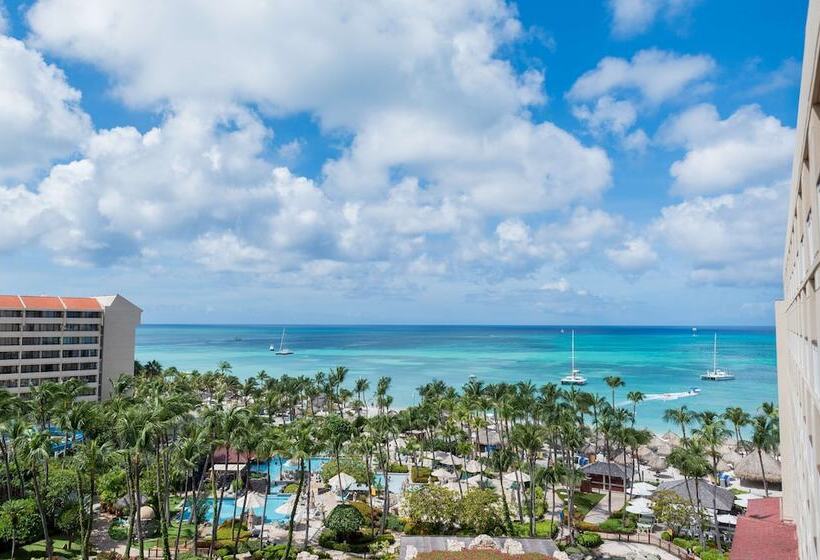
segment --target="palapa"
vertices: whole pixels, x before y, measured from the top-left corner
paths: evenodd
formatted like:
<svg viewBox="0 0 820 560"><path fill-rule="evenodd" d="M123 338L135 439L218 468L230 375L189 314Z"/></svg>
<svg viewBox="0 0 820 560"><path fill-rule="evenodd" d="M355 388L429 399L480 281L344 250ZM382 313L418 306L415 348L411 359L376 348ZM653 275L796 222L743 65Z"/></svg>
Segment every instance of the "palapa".
<svg viewBox="0 0 820 560"><path fill-rule="evenodd" d="M763 471L761 471L760 457L757 452L752 452L744 457L735 465L734 472L736 477L747 480L756 481L763 481L765 473L765 481L772 483L782 483L782 476L780 463L768 453L762 453Z"/></svg>

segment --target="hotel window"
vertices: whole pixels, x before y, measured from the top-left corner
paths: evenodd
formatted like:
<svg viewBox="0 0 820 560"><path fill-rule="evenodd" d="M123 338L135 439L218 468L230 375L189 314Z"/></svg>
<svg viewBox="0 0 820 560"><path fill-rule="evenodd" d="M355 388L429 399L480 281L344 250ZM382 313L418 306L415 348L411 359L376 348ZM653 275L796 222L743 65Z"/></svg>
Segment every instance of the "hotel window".
<svg viewBox="0 0 820 560"><path fill-rule="evenodd" d="M100 318L101 314L100 312L78 311L67 311L67 318Z"/></svg>
<svg viewBox="0 0 820 560"><path fill-rule="evenodd" d="M41 342L44 345L56 344L60 344L60 337L42 337Z"/></svg>
<svg viewBox="0 0 820 560"><path fill-rule="evenodd" d="M46 311L26 310L25 316L31 318L63 318L63 311Z"/></svg>
<svg viewBox="0 0 820 560"><path fill-rule="evenodd" d="M40 372L40 366L36 364L33 364L29 365L22 365L20 369L21 374L22 373L36 373Z"/></svg>
<svg viewBox="0 0 820 560"><path fill-rule="evenodd" d="M80 324L79 323L75 324L70 323L65 326L65 331L87 331L85 332L94 331L99 331L99 324Z"/></svg>
<svg viewBox="0 0 820 560"><path fill-rule="evenodd" d="M19 357L19 352L0 352L0 360L7 360L18 359Z"/></svg>
<svg viewBox="0 0 820 560"><path fill-rule="evenodd" d="M79 368L79 364L75 363L65 363L63 364L62 365L62 371L77 371Z"/></svg>
<svg viewBox="0 0 820 560"><path fill-rule="evenodd" d="M79 369L82 370L93 370L97 369L97 362L85 362L80 364L79 365Z"/></svg>
<svg viewBox="0 0 820 560"><path fill-rule="evenodd" d="M41 366L41 372L55 372L59 371L60 367L59 364L44 364L42 365Z"/></svg>
<svg viewBox="0 0 820 560"><path fill-rule="evenodd" d="M41 354L41 358L46 359L59 358L59 351L57 350L52 350L48 351L42 351Z"/></svg>
<svg viewBox="0 0 820 560"><path fill-rule="evenodd" d="M41 356L39 351L26 351L22 352L22 359L39 359Z"/></svg>
<svg viewBox="0 0 820 560"><path fill-rule="evenodd" d="M806 234L808 238L808 245L809 259L813 260L815 254L814 241L814 235L812 227L812 214L811 209L808 213L806 221Z"/></svg>
<svg viewBox="0 0 820 560"><path fill-rule="evenodd" d="M14 365L8 365L6 366L0 366L0 374L14 374L18 373L18 366Z"/></svg>
<svg viewBox="0 0 820 560"><path fill-rule="evenodd" d="M11 317L22 317L22 311L18 310L0 310L0 317L6 318Z"/></svg>
<svg viewBox="0 0 820 560"><path fill-rule="evenodd" d="M0 324L0 332L16 332L20 331L20 324L16 323L7 323L5 324Z"/></svg>
<svg viewBox="0 0 820 560"><path fill-rule="evenodd" d="M17 388L18 386L18 381L16 380L0 380L0 387L9 388Z"/></svg>
<svg viewBox="0 0 820 560"><path fill-rule="evenodd" d="M60 331L62 326L63 325L58 324L48 323L43 324L38 323L34 324L26 324L24 330L30 332L49 332Z"/></svg>
<svg viewBox="0 0 820 560"><path fill-rule="evenodd" d="M20 341L20 338L14 337L0 337L0 346L14 346L19 345Z"/></svg>

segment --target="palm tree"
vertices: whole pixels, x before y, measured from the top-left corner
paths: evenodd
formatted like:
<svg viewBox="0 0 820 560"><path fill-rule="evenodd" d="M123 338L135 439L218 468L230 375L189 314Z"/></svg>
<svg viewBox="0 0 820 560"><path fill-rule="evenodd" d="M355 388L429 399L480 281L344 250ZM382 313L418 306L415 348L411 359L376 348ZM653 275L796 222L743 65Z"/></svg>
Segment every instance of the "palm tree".
<svg viewBox="0 0 820 560"><path fill-rule="evenodd" d="M612 397L611 406L615 409L615 391L617 388L625 386L625 383L620 376L608 376L603 379L612 391Z"/></svg>
<svg viewBox="0 0 820 560"><path fill-rule="evenodd" d="M685 479L690 502L697 510L697 524L700 543L704 547L704 541L702 521L702 510L699 490L702 478L712 470L706 457L706 451L698 440L686 439L682 444L671 452L668 458L668 463L678 469ZM690 479L694 484L695 494L694 501L688 488Z"/></svg>
<svg viewBox="0 0 820 560"><path fill-rule="evenodd" d="M175 450L175 462L184 474L184 491L182 505L182 510L177 528L177 533L175 538L174 553L174 558L177 558L179 553L179 545L185 508L188 507L192 518L195 506L194 499L189 507L188 504L188 498L191 480L206 447L206 432L202 427L196 426L190 436L182 438L178 443Z"/></svg>
<svg viewBox="0 0 820 560"><path fill-rule="evenodd" d="M722 420L714 419L707 416L701 416L701 427L694 432L694 434L701 444L708 449L711 460L712 468L712 474L715 485L719 484L717 464L719 459L719 453L717 449L730 434L730 430L726 427ZM712 507L714 514L714 519L715 541L718 551L722 552L722 543L720 537L720 532L716 502L716 493L712 492L713 500Z"/></svg>
<svg viewBox="0 0 820 560"><path fill-rule="evenodd" d="M328 417L324 424L324 430L325 440L330 444L336 464L338 481L340 490L342 489L341 470L340 458L342 449L345 443L349 441L353 434L353 426L343 418L339 416L334 415ZM342 499L344 500L344 494Z"/></svg>
<svg viewBox="0 0 820 560"><path fill-rule="evenodd" d="M32 426L24 433L22 441L18 443L22 447L23 455L23 462L31 477L35 500L41 523L45 544L45 558L53 558L53 541L49 531L49 525L46 511L44 489L40 476L40 469L45 469L52 451L52 446L50 434L47 430L40 430Z"/></svg>
<svg viewBox="0 0 820 560"><path fill-rule="evenodd" d="M739 448L745 447L741 429L746 426L751 422L751 416L740 407L727 407L722 417L733 425L736 441L736 447Z"/></svg>
<svg viewBox="0 0 820 560"><path fill-rule="evenodd" d="M294 496L294 501L289 518L287 547L283 558L289 558L292 545L296 511L305 481L305 461L309 462L316 444L312 424L308 421L305 420L301 421L297 421L288 426L287 432L290 446L289 454L292 461L297 461L299 466L299 479L296 492Z"/></svg>
<svg viewBox="0 0 820 560"><path fill-rule="evenodd" d="M87 477L89 482L88 491L88 506L87 513L82 512L84 499L81 499L81 519L85 518L82 537L82 560L87 560L91 552L91 536L94 519L94 504L96 497L97 474L105 471L109 464L114 450L113 443L108 441L104 442L90 438L84 439L75 456L77 475L79 479Z"/></svg>
<svg viewBox="0 0 820 560"><path fill-rule="evenodd" d="M493 469L497 471L501 482L501 492L506 528L509 535L514 536L515 533L511 518L506 492L504 485L504 474L512 468L516 459L513 453L508 448L501 448L490 455L490 464ZM459 489L461 487L459 480Z"/></svg>
<svg viewBox="0 0 820 560"><path fill-rule="evenodd" d="M640 391L630 391L627 395L627 400L633 404L632 415L632 426L634 427L637 409L637 405L645 399L645 394Z"/></svg>
<svg viewBox="0 0 820 560"><path fill-rule="evenodd" d="M530 482L529 497L529 514L530 536L535 537L535 484L534 479L535 461L544 444L545 435L542 428L534 424L518 424L513 428L512 435L512 440L516 446L525 453L529 469Z"/></svg>
<svg viewBox="0 0 820 560"><path fill-rule="evenodd" d="M678 408L670 408L665 411L663 415L664 421L672 423L675 423L681 427L683 440L687 438L686 427L688 425L693 421L695 416L693 412L688 409L686 405L684 405Z"/></svg>
<svg viewBox="0 0 820 560"><path fill-rule="evenodd" d="M763 480L765 494L768 498L768 485L763 460L763 453L773 452L779 443L774 419L768 414L764 413L758 415L753 418L752 423L753 432L752 437L752 443L757 452Z"/></svg>
<svg viewBox="0 0 820 560"><path fill-rule="evenodd" d="M367 378L362 377L355 380L354 391L357 396L357 398L360 402L365 403L365 410L367 410L366 402L364 398L364 394L370 389L370 384Z"/></svg>

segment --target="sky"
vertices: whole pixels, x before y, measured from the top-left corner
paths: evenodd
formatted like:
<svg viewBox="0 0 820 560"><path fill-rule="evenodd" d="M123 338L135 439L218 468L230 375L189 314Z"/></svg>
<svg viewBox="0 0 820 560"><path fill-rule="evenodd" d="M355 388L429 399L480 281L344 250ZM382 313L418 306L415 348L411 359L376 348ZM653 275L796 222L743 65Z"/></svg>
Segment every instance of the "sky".
<svg viewBox="0 0 820 560"><path fill-rule="evenodd" d="M781 269L807 2L707 0L581 0L574 2L475 0L270 1L152 0L0 0L0 293L87 295L121 293L141 307L147 323L387 323L772 325L774 300L781 296Z"/></svg>

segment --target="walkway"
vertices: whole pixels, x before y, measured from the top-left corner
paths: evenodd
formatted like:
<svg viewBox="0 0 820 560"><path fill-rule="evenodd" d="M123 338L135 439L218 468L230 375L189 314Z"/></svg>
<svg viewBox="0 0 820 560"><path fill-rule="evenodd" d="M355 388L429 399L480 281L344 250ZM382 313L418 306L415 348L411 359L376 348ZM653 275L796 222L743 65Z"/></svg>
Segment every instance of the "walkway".
<svg viewBox="0 0 820 560"><path fill-rule="evenodd" d="M608 509L608 496L606 495L584 516L584 521L592 523L599 524L607 520L610 516ZM625 498L624 493L612 491L612 511L614 512L622 508L625 503Z"/></svg>
<svg viewBox="0 0 820 560"><path fill-rule="evenodd" d="M677 560L679 558L657 547L647 544L631 543L612 541L605 541L597 550L598 553L605 553L615 557L633 557L629 554L638 554L644 556L637 556L637 558L647 557L650 558L658 558L661 560Z"/></svg>

